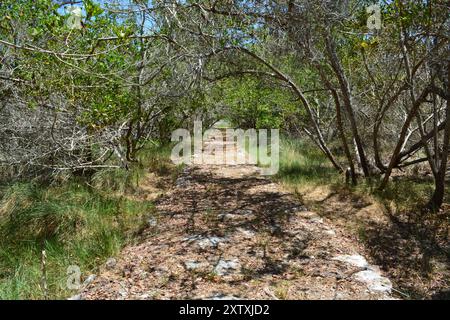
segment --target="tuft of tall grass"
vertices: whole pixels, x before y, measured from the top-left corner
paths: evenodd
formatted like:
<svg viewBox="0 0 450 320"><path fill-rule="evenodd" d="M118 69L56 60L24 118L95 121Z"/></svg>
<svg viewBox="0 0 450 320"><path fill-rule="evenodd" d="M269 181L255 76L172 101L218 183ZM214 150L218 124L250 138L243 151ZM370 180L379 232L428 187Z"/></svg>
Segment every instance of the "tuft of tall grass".
<svg viewBox="0 0 450 320"><path fill-rule="evenodd" d="M45 299L41 284L41 252L45 249L47 257L47 281L49 298L56 299L65 298L76 293L65 286L68 278L67 267L76 265L80 268L82 281L97 270L109 257L116 255L125 244L133 240L154 211L154 204L148 201L134 200L124 195L133 191L147 170L170 173L170 148L157 145L148 148L141 153L141 161L133 166L130 171L120 170L107 170L99 172L89 181L73 178L60 183L46 184L34 182L18 182L0 187L0 299Z"/></svg>
<svg viewBox="0 0 450 320"><path fill-rule="evenodd" d="M434 189L434 182L430 179L414 178L410 176L406 176L404 177L395 177L395 179L391 180L385 189L381 192L375 189L373 190L372 194L382 203L387 207L392 208L393 205L396 211L400 212L417 211L425 205L432 196ZM449 203L450 201L450 184L446 188L445 198L444 202ZM361 184L360 188L364 192L369 192L371 188L365 184Z"/></svg>
<svg viewBox="0 0 450 320"><path fill-rule="evenodd" d="M155 141L153 143L146 145L140 153L139 158L139 162L144 169L151 168L151 170L155 172L160 175L176 175L183 165L179 165L176 169L170 159L173 144L161 144Z"/></svg>
<svg viewBox="0 0 450 320"><path fill-rule="evenodd" d="M279 172L276 178L289 185L329 184L338 182L340 177L336 171L329 163L329 162L320 150L316 147L305 141L291 138L282 137L280 143L280 167Z"/></svg>

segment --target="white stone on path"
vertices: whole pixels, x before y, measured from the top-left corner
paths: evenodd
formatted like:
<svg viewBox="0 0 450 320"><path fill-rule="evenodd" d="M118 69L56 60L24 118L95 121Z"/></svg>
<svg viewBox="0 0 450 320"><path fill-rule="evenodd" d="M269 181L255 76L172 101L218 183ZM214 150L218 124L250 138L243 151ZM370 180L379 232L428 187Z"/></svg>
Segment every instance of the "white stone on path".
<svg viewBox="0 0 450 320"><path fill-rule="evenodd" d="M360 255L340 255L333 258L331 259L333 260L340 261L351 265L356 267L363 268L367 268L369 265L366 259Z"/></svg>
<svg viewBox="0 0 450 320"><path fill-rule="evenodd" d="M221 276L229 274L232 270L237 270L240 268L240 264L238 259L226 260L222 260L221 258L217 264L214 270L217 275Z"/></svg>
<svg viewBox="0 0 450 320"><path fill-rule="evenodd" d="M205 238L198 240L197 243L200 248L205 249L209 247L216 247L221 243L225 242L226 240L225 238L217 237L205 237Z"/></svg>
<svg viewBox="0 0 450 320"><path fill-rule="evenodd" d="M189 243L194 242L202 249L205 249L210 247L217 248L220 243L228 242L227 241L227 239L223 237L209 236L203 237L205 236L199 235L192 235L181 240Z"/></svg>
<svg viewBox="0 0 450 320"><path fill-rule="evenodd" d="M190 270L195 270L207 267L209 266L209 264L205 262L191 261L185 261L184 263L187 269Z"/></svg>
<svg viewBox="0 0 450 320"><path fill-rule="evenodd" d="M237 228L236 230L239 232L246 238L249 239L253 238L255 236L255 232L251 231L252 230L245 229L241 227Z"/></svg>
<svg viewBox="0 0 450 320"><path fill-rule="evenodd" d="M323 224L324 221L323 218L318 217L314 217L309 220L312 222L318 224Z"/></svg>
<svg viewBox="0 0 450 320"><path fill-rule="evenodd" d="M356 267L362 268L367 270L360 271L354 274L353 277L356 280L367 285L368 290L372 292L383 293L390 293L392 290L392 285L391 281L387 278L382 276L376 266L371 266L363 256L357 255L341 255L333 258L332 260L340 261Z"/></svg>
<svg viewBox="0 0 450 320"><path fill-rule="evenodd" d="M363 270L353 275L356 280L366 284L369 290L373 292L390 293L392 289L392 284L390 280L382 276L377 272L373 270Z"/></svg>
<svg viewBox="0 0 450 320"><path fill-rule="evenodd" d="M218 294L216 294L210 297L205 298L205 300L240 300L240 298L232 295Z"/></svg>

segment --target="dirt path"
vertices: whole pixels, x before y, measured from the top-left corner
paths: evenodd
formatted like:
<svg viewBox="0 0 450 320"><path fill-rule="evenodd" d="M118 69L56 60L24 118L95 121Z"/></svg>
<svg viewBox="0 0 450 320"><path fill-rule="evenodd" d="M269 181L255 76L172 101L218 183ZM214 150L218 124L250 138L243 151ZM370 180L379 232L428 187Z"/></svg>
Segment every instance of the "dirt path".
<svg viewBox="0 0 450 320"><path fill-rule="evenodd" d="M258 174L258 167L245 165L233 166L201 166L188 166L177 180L175 187L157 202L158 216L151 219L140 244L126 247L117 260L113 259L104 266L99 276L82 291L81 299L335 299L390 299L390 280L383 277L377 267L369 265L361 255L355 240L338 231L316 214L307 210L293 195L283 190L281 186Z"/></svg>

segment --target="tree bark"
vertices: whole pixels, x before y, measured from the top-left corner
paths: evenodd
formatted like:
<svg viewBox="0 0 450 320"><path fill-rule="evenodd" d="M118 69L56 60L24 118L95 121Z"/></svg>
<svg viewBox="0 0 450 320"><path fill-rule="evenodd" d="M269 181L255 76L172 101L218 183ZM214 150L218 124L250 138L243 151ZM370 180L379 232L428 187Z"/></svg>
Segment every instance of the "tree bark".
<svg viewBox="0 0 450 320"><path fill-rule="evenodd" d="M369 177L370 173L367 159L365 153L361 138L360 137L357 126L355 116L352 105L352 101L349 83L340 64L339 59L337 55L335 45L332 39L330 34L327 34L326 39L326 44L328 56L330 60L332 68L336 75L338 79L340 86L341 91L343 98L344 106L347 112L349 118L351 131L358 151L361 167L365 176L365 177Z"/></svg>
<svg viewBox="0 0 450 320"><path fill-rule="evenodd" d="M387 185L390 176L394 167L398 161L399 155L407 134L407 131L414 117L415 117L420 106L425 100L430 91L428 87L423 90L423 91L419 98L417 98L408 114L408 115L403 125L401 130L399 139L392 155L390 161L383 179L379 187L379 190L383 190Z"/></svg>
<svg viewBox="0 0 450 320"><path fill-rule="evenodd" d="M343 148L349 165L350 173L351 180L353 185L357 185L357 180L355 168L351 153L345 136L344 123L343 125L341 102L340 104L339 96L336 90L335 90L325 74L325 72L321 66L317 63L312 63L318 71L321 78L324 83L326 88L331 91L333 99L335 104L336 112L336 120Z"/></svg>
<svg viewBox="0 0 450 320"><path fill-rule="evenodd" d="M446 112L446 123L444 132L443 143L443 147L441 160L439 168L436 175L435 182L435 190L431 199L428 206L431 210L436 211L442 206L445 194L445 178L447 166L449 152L450 146L450 99L447 99ZM448 75L447 80L447 92L450 92L450 63L448 63L447 68ZM438 157L438 155L435 156Z"/></svg>

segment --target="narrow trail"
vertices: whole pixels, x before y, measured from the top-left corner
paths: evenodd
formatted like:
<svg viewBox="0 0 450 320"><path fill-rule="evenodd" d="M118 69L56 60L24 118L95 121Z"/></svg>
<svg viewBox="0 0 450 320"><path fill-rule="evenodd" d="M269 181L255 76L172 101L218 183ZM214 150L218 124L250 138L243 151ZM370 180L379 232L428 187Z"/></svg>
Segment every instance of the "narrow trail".
<svg viewBox="0 0 450 320"><path fill-rule="evenodd" d="M152 218L140 244L126 247L115 261L105 264L98 276L81 292L80 299L391 299L391 282L382 275L378 268L369 264L361 255L355 240L336 229L313 212L308 211L294 196L269 179L259 175L257 167L249 165L223 166L213 165L197 165L187 167L179 177L174 188L157 201L158 217ZM209 140L206 144L218 143Z"/></svg>

